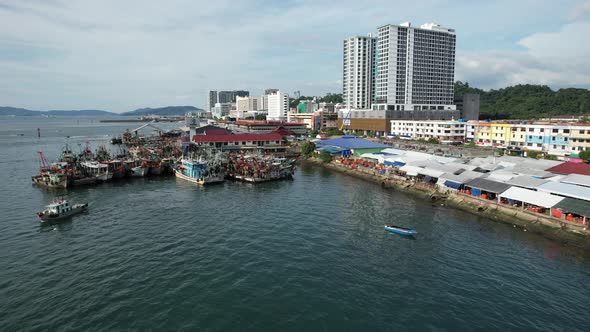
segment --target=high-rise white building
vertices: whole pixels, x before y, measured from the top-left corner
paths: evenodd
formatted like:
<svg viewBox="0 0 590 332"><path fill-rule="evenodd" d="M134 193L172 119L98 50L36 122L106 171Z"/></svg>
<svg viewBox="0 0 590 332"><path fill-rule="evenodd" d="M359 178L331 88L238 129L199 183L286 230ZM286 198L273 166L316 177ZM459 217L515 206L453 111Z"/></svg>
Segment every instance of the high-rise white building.
<svg viewBox="0 0 590 332"><path fill-rule="evenodd" d="M289 95L280 91L276 91L271 94L267 95L268 103L268 111L267 120L286 120L289 107Z"/></svg>
<svg viewBox="0 0 590 332"><path fill-rule="evenodd" d="M454 29L445 28L433 23L424 24L418 28L412 27L410 23L403 23L399 25L385 25L378 28L376 47L374 98L373 105L373 110L402 110L409 111L442 110L455 110L453 103L453 93L456 37Z"/></svg>
<svg viewBox="0 0 590 332"><path fill-rule="evenodd" d="M356 36L344 40L343 51L343 101L347 108L354 109L369 109L372 103L373 88L374 56L374 52L375 38L371 35L366 36Z"/></svg>

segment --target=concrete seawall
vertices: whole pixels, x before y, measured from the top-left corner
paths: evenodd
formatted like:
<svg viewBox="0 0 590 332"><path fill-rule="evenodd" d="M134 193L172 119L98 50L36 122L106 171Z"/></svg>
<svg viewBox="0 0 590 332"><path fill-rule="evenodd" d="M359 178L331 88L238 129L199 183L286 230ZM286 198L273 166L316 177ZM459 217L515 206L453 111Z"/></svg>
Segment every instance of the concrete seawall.
<svg viewBox="0 0 590 332"><path fill-rule="evenodd" d="M347 166L333 163L325 163L313 158L301 160L305 163L317 165L380 185L385 188L396 190L434 201L439 201L443 204L458 209L486 218L492 221L514 225L525 231L535 233L566 245L584 249L590 249L590 232L572 225L564 227L557 221L548 216L500 204L488 200L453 192L445 193L441 192L435 187L412 181L405 178L393 175L386 176L378 174L374 171L366 169L351 168Z"/></svg>

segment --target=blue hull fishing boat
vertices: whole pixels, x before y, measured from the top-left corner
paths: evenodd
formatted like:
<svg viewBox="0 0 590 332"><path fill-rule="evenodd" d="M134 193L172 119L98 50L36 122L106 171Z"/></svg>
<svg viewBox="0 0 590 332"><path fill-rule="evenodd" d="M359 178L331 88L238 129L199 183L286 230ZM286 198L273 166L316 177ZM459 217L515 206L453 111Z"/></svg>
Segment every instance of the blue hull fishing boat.
<svg viewBox="0 0 590 332"><path fill-rule="evenodd" d="M401 227L393 225L385 225L385 230L389 231L390 232L402 235L410 236L418 233L415 230Z"/></svg>

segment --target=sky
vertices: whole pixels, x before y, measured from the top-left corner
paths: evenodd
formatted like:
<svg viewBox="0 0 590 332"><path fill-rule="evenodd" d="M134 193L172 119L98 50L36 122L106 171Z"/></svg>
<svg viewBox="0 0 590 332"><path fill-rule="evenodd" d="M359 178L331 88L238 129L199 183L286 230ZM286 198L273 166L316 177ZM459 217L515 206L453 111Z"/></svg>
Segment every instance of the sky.
<svg viewBox="0 0 590 332"><path fill-rule="evenodd" d="M290 94L297 90L303 95L319 95L342 92L342 41L347 37L375 32L378 26L410 21L415 27L427 22L435 22L456 30L457 39L455 78L486 90L517 84L545 84L555 89L566 87L590 88L590 1L569 0L551 1L523 0L497 1L427 0L416 1L376 0L285 0L281 1L259 0L168 0L164 1L132 0L0 0L0 106L12 106L38 110L61 109L98 109L121 112L143 107L157 107L173 105L193 105L204 109L208 90L247 89L255 96L267 88L278 88Z"/></svg>

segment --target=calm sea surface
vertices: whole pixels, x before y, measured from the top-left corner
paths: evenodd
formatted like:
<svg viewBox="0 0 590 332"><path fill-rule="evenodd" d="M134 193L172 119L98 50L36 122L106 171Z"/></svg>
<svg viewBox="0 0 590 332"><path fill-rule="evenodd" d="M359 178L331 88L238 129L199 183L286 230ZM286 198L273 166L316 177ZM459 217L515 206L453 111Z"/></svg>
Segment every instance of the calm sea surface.
<svg viewBox="0 0 590 332"><path fill-rule="evenodd" d="M171 177L138 179L61 191L44 190L32 186L30 176L38 171L37 151L44 151L49 159L55 159L66 140L76 152L88 140L94 149L102 139L108 145L108 137L141 124L100 124L97 119L29 118L0 117L0 331L127 330L247 330L266 331L289 330L369 331L422 330L515 330L590 331L590 259L582 253L517 229L417 199L379 186L316 167L303 166L296 171L296 180L255 185L232 183L202 188ZM40 226L34 215L59 194L65 194L74 202L90 202L90 211L56 226ZM420 233L414 241L383 231L384 222L414 227ZM36 139L36 128L41 128L41 140Z"/></svg>

